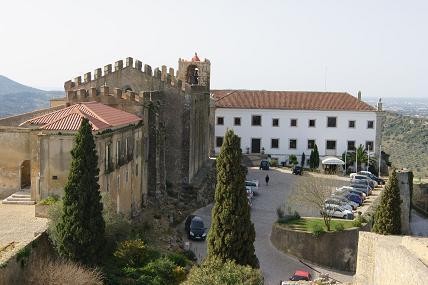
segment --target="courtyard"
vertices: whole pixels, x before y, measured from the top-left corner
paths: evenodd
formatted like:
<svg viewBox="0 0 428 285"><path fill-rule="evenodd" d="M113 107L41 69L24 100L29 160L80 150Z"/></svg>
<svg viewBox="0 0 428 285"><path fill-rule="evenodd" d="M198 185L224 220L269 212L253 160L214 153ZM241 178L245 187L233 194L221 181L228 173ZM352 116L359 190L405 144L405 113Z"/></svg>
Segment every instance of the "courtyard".
<svg viewBox="0 0 428 285"><path fill-rule="evenodd" d="M278 251L271 243L270 236L272 224L276 221L277 217L276 211L277 207L283 205L292 191L292 186L310 175L319 176L321 184L323 179L333 179L339 185L345 185L348 178L336 176L329 176L306 173L302 176L291 175L290 171L283 169L272 169L268 171L259 170L258 168L250 168L248 171L247 179L256 179L260 181L258 195L254 198L252 206L252 220L255 226L256 234L255 247L257 256L260 262L260 266L265 278L265 284L269 284L275 285L279 284L279 280L286 280L293 274L295 270L302 269L310 271L313 276L318 276L317 272L302 263L296 258ZM333 271L310 264L312 268L323 273L329 273L330 276L342 282L350 282L353 276L349 273ZM199 261L206 257L207 246L206 242L189 241L190 247L195 253ZM206 224L207 229L210 225L212 204L196 211L195 214L201 216ZM299 209L300 216L315 216L319 215L315 209ZM269 185L265 186L264 179L267 173L270 177Z"/></svg>

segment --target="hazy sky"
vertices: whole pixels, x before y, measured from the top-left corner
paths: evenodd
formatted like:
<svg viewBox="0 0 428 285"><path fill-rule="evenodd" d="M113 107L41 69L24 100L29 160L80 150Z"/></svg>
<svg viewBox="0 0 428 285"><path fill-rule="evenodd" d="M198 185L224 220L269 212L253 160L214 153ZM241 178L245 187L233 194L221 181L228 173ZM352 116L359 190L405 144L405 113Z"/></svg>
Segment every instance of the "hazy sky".
<svg viewBox="0 0 428 285"><path fill-rule="evenodd" d="M209 58L212 64L211 75L211 88L261 89L272 90L325 90L325 77L328 91L345 91L355 95L359 89L365 97L417 97L428 96L428 1L359 0L355 1L338 0L252 1L162 1L122 0L118 1L0 0L0 74L33 87L61 89L65 81L128 56L141 60L154 68L163 64L176 68L179 57L190 58L196 50L200 56Z"/></svg>

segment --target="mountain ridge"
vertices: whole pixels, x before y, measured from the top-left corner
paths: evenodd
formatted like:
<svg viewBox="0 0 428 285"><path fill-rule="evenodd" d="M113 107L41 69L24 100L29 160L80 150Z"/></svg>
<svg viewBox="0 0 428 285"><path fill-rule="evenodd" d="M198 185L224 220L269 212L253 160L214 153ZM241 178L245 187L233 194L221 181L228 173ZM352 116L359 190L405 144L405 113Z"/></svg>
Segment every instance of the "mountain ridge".
<svg viewBox="0 0 428 285"><path fill-rule="evenodd" d="M63 97L66 94L62 91L47 91L27 86L0 74L0 101L2 102L0 105L0 118L10 116L35 110L49 107L49 99Z"/></svg>

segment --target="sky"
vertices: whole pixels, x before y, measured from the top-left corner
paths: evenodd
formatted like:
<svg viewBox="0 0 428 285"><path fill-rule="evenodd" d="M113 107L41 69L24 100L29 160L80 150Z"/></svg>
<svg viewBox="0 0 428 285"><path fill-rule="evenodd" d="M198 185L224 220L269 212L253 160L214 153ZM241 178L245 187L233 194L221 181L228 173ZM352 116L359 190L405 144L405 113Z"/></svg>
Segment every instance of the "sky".
<svg viewBox="0 0 428 285"><path fill-rule="evenodd" d="M428 1L360 0L314 0L214 1L106 0L102 1L94 0L0 0L0 74L27 85L44 89L61 89L65 81L128 56L138 59L154 68L162 65L177 68L179 58L191 58L196 50L201 58L208 58L211 62L211 89L253 89L274 90L343 91L355 95L360 89L363 97L428 97Z"/></svg>

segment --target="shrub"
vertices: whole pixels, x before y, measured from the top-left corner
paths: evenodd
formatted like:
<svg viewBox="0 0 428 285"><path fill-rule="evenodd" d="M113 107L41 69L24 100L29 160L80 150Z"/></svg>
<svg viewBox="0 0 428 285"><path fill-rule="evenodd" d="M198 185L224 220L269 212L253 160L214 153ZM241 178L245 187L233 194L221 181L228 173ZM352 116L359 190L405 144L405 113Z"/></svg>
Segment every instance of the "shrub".
<svg viewBox="0 0 428 285"><path fill-rule="evenodd" d="M25 278L24 284L88 284L99 285L103 284L102 274L97 270L88 268L72 262L63 260L49 260L43 259L36 262L32 262L29 268L29 271L24 274Z"/></svg>
<svg viewBox="0 0 428 285"><path fill-rule="evenodd" d="M139 284L149 285L153 285L172 284L170 285L178 284L184 280L185 272L183 268L175 265L172 261L165 257L163 257L150 262L145 266L141 270L141 275L138 279Z"/></svg>
<svg viewBox="0 0 428 285"><path fill-rule="evenodd" d="M47 232L50 239L55 249L57 250L59 245L59 238L57 229L57 225L60 221L63 209L63 205L61 200L60 200L55 203L49 206L48 211L48 217L49 219Z"/></svg>
<svg viewBox="0 0 428 285"><path fill-rule="evenodd" d="M298 163L296 155L290 155L289 158L289 163L292 165L297 165Z"/></svg>
<svg viewBox="0 0 428 285"><path fill-rule="evenodd" d="M171 253L167 255L167 258L176 264L177 266L186 267L189 262L190 262L188 258L183 254L179 253Z"/></svg>
<svg viewBox="0 0 428 285"><path fill-rule="evenodd" d="M324 228L320 225L318 224L316 224L312 226L311 229L312 234L316 237L318 237L325 232Z"/></svg>
<svg viewBox="0 0 428 285"><path fill-rule="evenodd" d="M344 225L341 223L337 223L336 225L335 223L334 230L337 231L343 231L344 229Z"/></svg>
<svg viewBox="0 0 428 285"><path fill-rule="evenodd" d="M57 195L53 195L51 196L46 197L48 198L43 199L38 203L41 205L52 205L56 203L59 199L59 196Z"/></svg>
<svg viewBox="0 0 428 285"><path fill-rule="evenodd" d="M360 227L365 223L367 223L366 219L361 215L359 214L355 220L353 222L353 226L356 227Z"/></svg>
<svg viewBox="0 0 428 285"><path fill-rule="evenodd" d="M219 285L232 285L236 284L255 285L263 285L263 277L260 270L254 269L249 266L245 266L239 265L234 262L229 260L225 262L218 259L207 259L199 266L194 266L187 277L187 280L181 284L184 285L198 285L202 284Z"/></svg>
<svg viewBox="0 0 428 285"><path fill-rule="evenodd" d="M271 159L270 164L271 167L277 167L278 165L278 160L276 159Z"/></svg>
<svg viewBox="0 0 428 285"><path fill-rule="evenodd" d="M278 219L279 220L283 218L285 214L284 211L280 205L276 210Z"/></svg>
<svg viewBox="0 0 428 285"><path fill-rule="evenodd" d="M183 253L189 260L193 261L197 261L197 258L195 253L191 250L186 250Z"/></svg>
<svg viewBox="0 0 428 285"><path fill-rule="evenodd" d="M140 267L145 265L160 256L160 253L155 250L147 248L144 242L140 239L133 240L126 240L119 243L118 247L114 254L119 264L119 265L133 267Z"/></svg>

